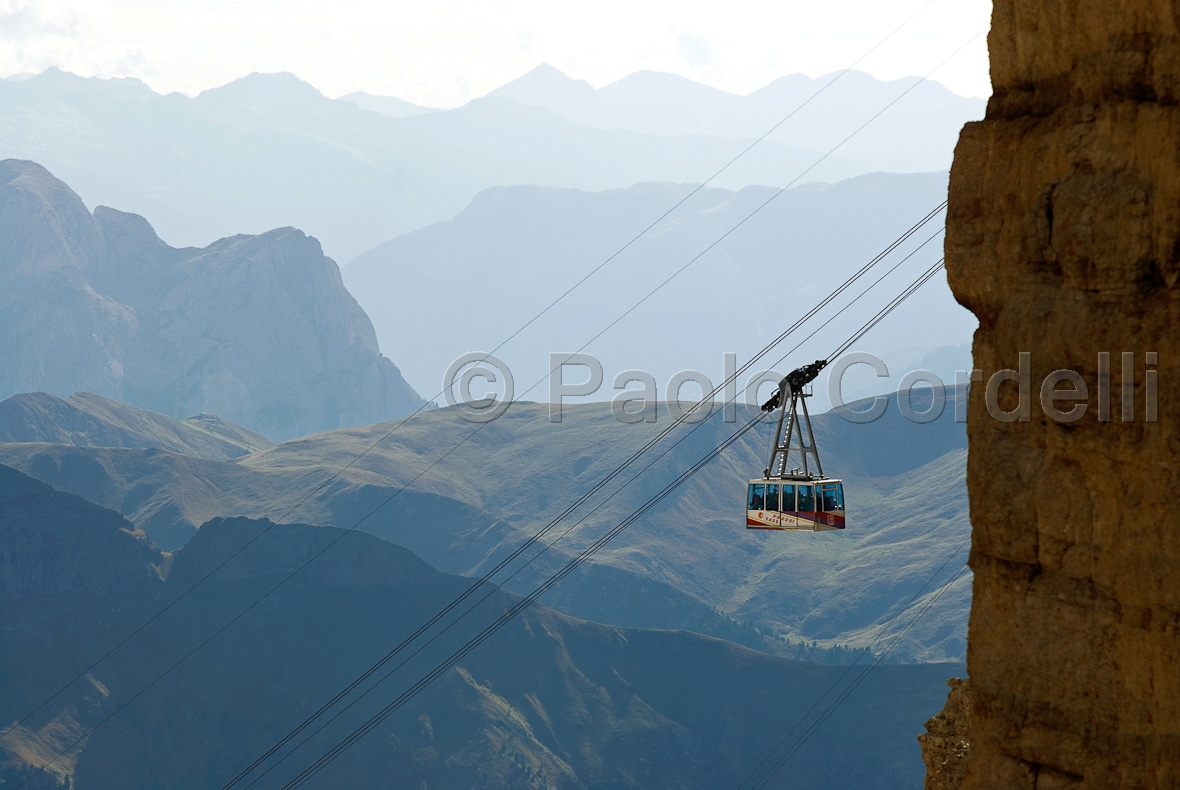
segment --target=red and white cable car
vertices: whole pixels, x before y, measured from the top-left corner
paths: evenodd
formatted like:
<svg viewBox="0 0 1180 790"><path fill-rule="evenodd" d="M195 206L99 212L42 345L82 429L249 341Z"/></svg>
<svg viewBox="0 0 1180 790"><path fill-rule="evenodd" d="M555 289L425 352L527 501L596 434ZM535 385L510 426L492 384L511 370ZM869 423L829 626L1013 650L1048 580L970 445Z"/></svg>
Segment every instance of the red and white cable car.
<svg viewBox="0 0 1180 790"><path fill-rule="evenodd" d="M822 531L845 529L845 506L842 480L824 477L805 400L810 395L803 390L826 365L826 361L820 360L813 364L801 367L784 378L778 391L762 408L765 412L780 408L776 433L768 465L762 478L749 481L747 490L746 525L748 529ZM801 460L801 466L789 467L789 457L796 452Z"/></svg>

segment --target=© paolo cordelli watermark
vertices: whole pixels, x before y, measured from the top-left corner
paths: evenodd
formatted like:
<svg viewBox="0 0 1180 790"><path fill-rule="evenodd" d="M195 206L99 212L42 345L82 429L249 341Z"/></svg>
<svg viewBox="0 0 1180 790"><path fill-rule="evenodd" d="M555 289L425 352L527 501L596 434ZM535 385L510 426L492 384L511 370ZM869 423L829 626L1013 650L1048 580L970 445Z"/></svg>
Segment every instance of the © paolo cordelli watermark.
<svg viewBox="0 0 1180 790"><path fill-rule="evenodd" d="M736 353L723 353L722 387L716 387L705 373L695 370L678 371L667 381L662 400L655 377L640 369L625 370L614 376L611 412L621 423L657 422L662 408L672 418L695 424L709 418L720 402L724 422L737 423L739 398ZM508 366L498 357L486 352L473 352L457 357L444 374L443 393L446 402L466 421L480 423L493 421L505 413L515 397L515 380ZM955 371L955 386L985 385L984 402L990 416L1002 423L1032 420L1032 353L1021 351L1017 369L1000 369L985 379L983 370ZM580 352L556 352L549 355L549 421L561 423L564 400L595 395L604 386L603 364L592 355ZM844 400L844 375L856 365L868 365L879 379L891 376L886 363L874 354L853 351L828 364L826 394L834 412L848 422L863 424L877 421L887 412L891 398L883 395L862 399L854 405L869 405L854 411ZM1081 374L1065 368L1051 371L1039 382L1038 400L1045 417L1059 423L1077 422L1089 411L1091 386ZM898 411L911 422L923 424L939 419L946 409L946 383L932 370L911 370L901 378L896 389ZM1122 423L1136 420L1135 395L1135 352L1120 352L1119 416ZM767 384L773 393L786 374L767 368L749 374L741 398L750 415L761 409L760 390ZM1098 420L1111 421L1111 353L1099 353L1094 384ZM1144 353L1144 421L1158 422L1158 352ZM472 387L476 380L503 388L483 398L473 398ZM1004 384L1015 385L1015 406L1006 410L1000 404ZM681 401L681 390L691 382L703 395L702 401ZM954 420L961 423L967 420L967 400L959 397L954 401ZM915 390L930 397L923 410L914 408Z"/></svg>

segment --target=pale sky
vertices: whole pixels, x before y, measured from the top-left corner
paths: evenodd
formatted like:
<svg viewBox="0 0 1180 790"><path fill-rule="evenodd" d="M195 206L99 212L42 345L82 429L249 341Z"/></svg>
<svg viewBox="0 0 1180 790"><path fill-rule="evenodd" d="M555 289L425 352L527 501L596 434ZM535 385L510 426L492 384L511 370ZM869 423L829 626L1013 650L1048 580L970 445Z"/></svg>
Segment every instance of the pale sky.
<svg viewBox="0 0 1180 790"><path fill-rule="evenodd" d="M724 90L746 94L787 73L820 76L846 67L931 0L732 0L726 3L691 0L598 0L580 3L551 0L445 0L420 2L337 0L0 0L0 75L35 72L54 66L86 76L138 77L160 92L178 91L192 95L251 72L291 71L332 97L356 90L396 96L427 106L454 107L485 93L545 62L598 88L640 69L672 72ZM989 23L991 3L986 0L938 0L856 68L883 79L925 74ZM982 36L930 77L962 95L985 97L990 94L986 41Z"/></svg>

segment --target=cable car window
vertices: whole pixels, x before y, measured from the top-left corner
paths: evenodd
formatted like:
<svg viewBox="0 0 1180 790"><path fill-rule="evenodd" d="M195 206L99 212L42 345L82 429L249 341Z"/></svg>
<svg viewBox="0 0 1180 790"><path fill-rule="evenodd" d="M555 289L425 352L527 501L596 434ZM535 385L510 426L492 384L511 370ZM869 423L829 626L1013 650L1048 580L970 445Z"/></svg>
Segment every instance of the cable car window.
<svg viewBox="0 0 1180 790"><path fill-rule="evenodd" d="M838 491L839 485L835 483L822 484L822 510L829 512L835 511L843 509L838 496Z"/></svg>
<svg viewBox="0 0 1180 790"><path fill-rule="evenodd" d="M795 485L782 485L782 512L788 512L795 511Z"/></svg>
<svg viewBox="0 0 1180 790"><path fill-rule="evenodd" d="M748 510L763 510L764 488L764 484L750 484L748 498Z"/></svg>
<svg viewBox="0 0 1180 790"><path fill-rule="evenodd" d="M801 485L797 487L798 495L798 503L797 510L801 512L813 512L815 509L815 504L813 491L813 487L809 485Z"/></svg>
<svg viewBox="0 0 1180 790"><path fill-rule="evenodd" d="M766 486L765 501L765 505L764 509L770 511L779 511L779 486L776 484L769 484Z"/></svg>
<svg viewBox="0 0 1180 790"><path fill-rule="evenodd" d="M845 508L843 487L842 484L837 484L837 499L839 508L842 512Z"/></svg>

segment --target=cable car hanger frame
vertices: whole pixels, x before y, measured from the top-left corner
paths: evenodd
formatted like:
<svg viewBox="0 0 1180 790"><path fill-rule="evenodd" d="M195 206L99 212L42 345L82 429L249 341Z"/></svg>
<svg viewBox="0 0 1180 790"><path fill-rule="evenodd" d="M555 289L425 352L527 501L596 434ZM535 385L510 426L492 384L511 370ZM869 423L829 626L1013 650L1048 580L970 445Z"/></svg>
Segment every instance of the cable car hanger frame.
<svg viewBox="0 0 1180 790"><path fill-rule="evenodd" d="M828 364L825 359L795 369L783 378L777 391L761 408L765 412L780 409L768 463L761 478L749 481L747 491L746 523L747 529L817 531L844 530L846 524L842 480L825 477L806 403L807 387ZM800 466L790 467L790 458L793 453L798 455Z"/></svg>

